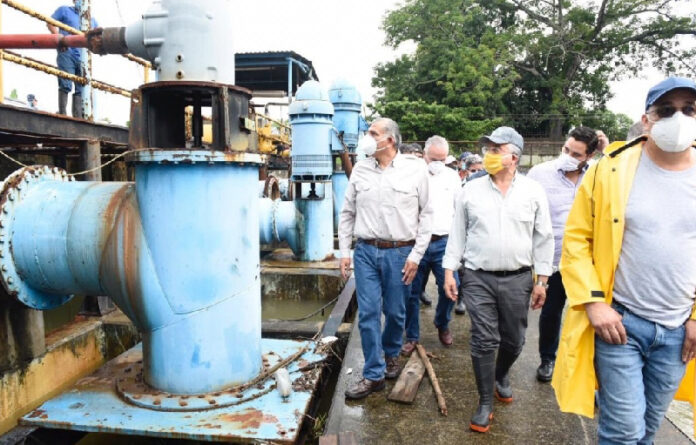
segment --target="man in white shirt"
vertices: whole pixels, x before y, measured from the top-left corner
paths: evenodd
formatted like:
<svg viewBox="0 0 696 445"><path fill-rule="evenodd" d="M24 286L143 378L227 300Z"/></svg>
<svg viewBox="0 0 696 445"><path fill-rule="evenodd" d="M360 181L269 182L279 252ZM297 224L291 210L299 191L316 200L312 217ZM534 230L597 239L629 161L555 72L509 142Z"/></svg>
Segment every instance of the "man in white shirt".
<svg viewBox="0 0 696 445"><path fill-rule="evenodd" d="M464 299L471 321L471 355L479 396L479 405L470 422L470 429L479 432L488 432L493 415L493 395L502 402L509 403L513 400L508 373L521 351L524 344L530 295L532 309L540 309L544 303L548 277L551 273L554 250L553 234L546 195L538 183L516 172L523 147L523 138L511 127L499 127L490 135L480 139L485 152L483 164L489 176L467 182L457 200L454 219L443 261L445 272L445 290L451 301L456 301L458 290L454 273L463 261L465 269L462 280ZM532 266L538 278L534 284L532 273Z"/></svg>
<svg viewBox="0 0 696 445"><path fill-rule="evenodd" d="M384 378L396 378L400 371L398 360L404 328L406 299L411 295L411 285L431 237L431 211L428 204L429 188L427 168L423 160L399 153L397 149L401 141L398 125L392 119L382 118L375 121L358 145L368 157L358 162L353 169L341 213L338 233L341 256L341 272L346 279L351 262L350 250L353 237L357 238L353 257L359 315L359 326L364 357L363 378L349 386L345 393L347 398L358 399L385 388ZM381 325L382 312L385 317L384 330Z"/></svg>
<svg viewBox="0 0 696 445"><path fill-rule="evenodd" d="M459 176L455 171L447 167L445 163L448 156L449 146L445 138L436 135L429 138L425 143L424 159L428 165L430 204L432 208L432 235L427 249L419 265L417 274L412 286L413 290L406 303L406 342L401 350L402 354L408 356L413 352L419 340L419 294L430 273L434 273L438 289L438 299L434 322L438 330L439 339L443 345L450 346L453 341L448 326L451 319L451 313L454 303L446 297L444 290L444 272L442 268L442 261L454 213L455 198L461 189Z"/></svg>

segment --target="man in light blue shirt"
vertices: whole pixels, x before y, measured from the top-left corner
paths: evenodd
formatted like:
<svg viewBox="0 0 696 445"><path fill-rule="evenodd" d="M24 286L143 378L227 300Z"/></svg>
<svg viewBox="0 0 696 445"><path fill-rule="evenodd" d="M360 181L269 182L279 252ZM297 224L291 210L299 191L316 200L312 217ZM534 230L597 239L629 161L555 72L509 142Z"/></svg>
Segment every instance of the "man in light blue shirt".
<svg viewBox="0 0 696 445"><path fill-rule="evenodd" d="M558 158L535 166L529 171L527 177L538 181L546 192L554 235L555 247L553 266L554 273L549 277L546 301L542 309L539 321L539 351L541 363L537 370L537 380L544 382L551 382L558 345L562 314L566 299L566 295L558 268L561 255L562 242L567 218L590 159L598 147L600 140L595 130L587 127L578 127L571 131Z"/></svg>
<svg viewBox="0 0 696 445"><path fill-rule="evenodd" d="M59 48L57 58L57 65L59 69L73 75L83 76L80 58L80 50L77 48ZM79 11L82 1L80 0L74 0L74 6L61 6L55 10L51 17L56 20L75 29L81 29ZM73 90L73 81L58 76L59 92L59 114L66 115L68 95ZM82 101L83 86L75 81L75 90L73 95L72 110L73 117L79 118L83 118ZM53 25L47 24L49 31L53 34L69 35L70 33ZM92 17L91 22L91 28L96 28L98 25L96 20Z"/></svg>

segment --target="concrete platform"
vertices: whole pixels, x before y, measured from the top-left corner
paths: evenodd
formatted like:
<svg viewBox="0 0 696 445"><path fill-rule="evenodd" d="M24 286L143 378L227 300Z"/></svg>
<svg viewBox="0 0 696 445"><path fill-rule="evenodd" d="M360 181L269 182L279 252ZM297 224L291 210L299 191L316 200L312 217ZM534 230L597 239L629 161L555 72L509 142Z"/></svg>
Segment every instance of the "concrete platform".
<svg viewBox="0 0 696 445"><path fill-rule="evenodd" d="M455 341L452 347L446 348L439 343L433 322L434 306L421 308L421 344L437 357L431 361L440 382L449 412L448 418L440 415L433 390L427 377L422 380L414 405L399 404L385 400L395 382L388 381L386 390L359 401L345 401L343 393L348 383L360 377L363 361L358 328L356 322L348 345L332 406L328 417L324 434L337 434L341 432L354 432L359 444L438 444L449 445L459 443L484 444L596 444L596 421L576 415L561 413L558 408L550 385L537 382L534 374L539 363L537 350L539 311L530 312L526 345L520 358L512 368L511 375L515 401L509 405L495 402L495 418L488 434L473 433L468 428L470 416L476 408L478 399L469 352L469 319L467 315L461 316L453 315L452 329ZM690 439L666 419L657 435L656 444L690 444ZM437 294L432 276L428 286L428 294L434 298Z"/></svg>

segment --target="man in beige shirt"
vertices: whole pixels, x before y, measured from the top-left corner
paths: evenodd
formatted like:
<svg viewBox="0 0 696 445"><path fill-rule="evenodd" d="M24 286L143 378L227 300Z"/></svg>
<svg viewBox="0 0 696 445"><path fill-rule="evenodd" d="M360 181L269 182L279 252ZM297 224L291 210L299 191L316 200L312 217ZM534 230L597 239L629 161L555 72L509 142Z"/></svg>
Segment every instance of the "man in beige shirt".
<svg viewBox="0 0 696 445"><path fill-rule="evenodd" d="M384 378L396 378L400 371L398 361L405 321L405 302L411 291L411 284L431 237L431 210L428 204L429 188L426 164L421 159L400 154L397 149L401 141L398 125L392 119L382 118L375 121L358 145L368 157L358 162L353 169L341 213L338 233L341 256L341 272L346 279L351 262L350 249L353 237L357 238L353 261L354 265L359 313L359 326L364 357L363 378L349 386L346 392L346 398L359 399L384 388ZM381 328L381 312L385 315L384 331Z"/></svg>

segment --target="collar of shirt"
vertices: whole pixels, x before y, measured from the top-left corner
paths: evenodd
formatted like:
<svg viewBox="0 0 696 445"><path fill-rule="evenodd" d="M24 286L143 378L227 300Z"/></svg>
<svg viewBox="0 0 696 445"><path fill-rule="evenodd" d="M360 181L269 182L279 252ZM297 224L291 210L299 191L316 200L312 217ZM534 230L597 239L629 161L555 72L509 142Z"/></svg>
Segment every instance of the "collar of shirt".
<svg viewBox="0 0 696 445"><path fill-rule="evenodd" d="M391 161L387 167L391 166L397 168L400 166L403 161L403 155L399 152L397 151L396 155ZM371 164L374 168L378 170L382 170L377 159L373 157L372 160L373 161Z"/></svg>
<svg viewBox="0 0 696 445"><path fill-rule="evenodd" d="M516 170L514 175L510 184L510 186L506 195L507 196L514 187L518 176L519 172ZM487 179L488 181L490 186L495 190L502 194L502 193L498 187L494 182L492 179L492 175L487 175Z"/></svg>

